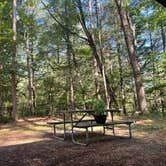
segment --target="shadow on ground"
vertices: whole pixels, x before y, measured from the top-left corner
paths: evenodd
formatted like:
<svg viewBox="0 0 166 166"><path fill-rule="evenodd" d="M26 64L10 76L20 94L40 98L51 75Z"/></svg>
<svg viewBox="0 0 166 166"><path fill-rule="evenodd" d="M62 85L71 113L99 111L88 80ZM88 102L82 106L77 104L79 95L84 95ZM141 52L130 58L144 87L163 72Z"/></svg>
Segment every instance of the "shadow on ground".
<svg viewBox="0 0 166 166"><path fill-rule="evenodd" d="M65 165L63 166L70 165L76 165L74 166L83 165L100 165L123 166L129 166L133 165L138 166L166 166L166 152L165 147L158 144L150 143L148 144L142 140L138 139L122 139L118 137L111 137L104 139L99 139L93 143L86 147L72 144L69 139L64 142L52 139L48 141L44 141L12 146L0 147L0 165L5 166L42 166Z"/></svg>

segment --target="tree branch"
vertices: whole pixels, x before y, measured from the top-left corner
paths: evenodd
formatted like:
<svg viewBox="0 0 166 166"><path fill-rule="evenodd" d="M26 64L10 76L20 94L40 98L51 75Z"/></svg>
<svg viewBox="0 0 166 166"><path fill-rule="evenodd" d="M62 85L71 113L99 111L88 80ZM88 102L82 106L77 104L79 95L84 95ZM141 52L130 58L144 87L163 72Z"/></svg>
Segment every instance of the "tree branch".
<svg viewBox="0 0 166 166"><path fill-rule="evenodd" d="M79 35L78 33L72 31L67 27L60 22L53 14L48 8L46 4L41 0L41 2L44 6L48 12L51 17L65 30L69 32L70 34L75 35L82 39L86 41L88 41L88 39Z"/></svg>

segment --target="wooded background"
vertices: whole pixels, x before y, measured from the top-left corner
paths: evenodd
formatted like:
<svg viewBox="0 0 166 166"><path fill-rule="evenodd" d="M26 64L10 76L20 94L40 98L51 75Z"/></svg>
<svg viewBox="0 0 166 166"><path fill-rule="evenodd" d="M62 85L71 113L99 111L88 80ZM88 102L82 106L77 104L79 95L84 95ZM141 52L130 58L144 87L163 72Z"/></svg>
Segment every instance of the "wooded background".
<svg viewBox="0 0 166 166"><path fill-rule="evenodd" d="M7 120L11 118L15 120L19 116L27 116L31 115L35 116L56 115L56 110L79 109L84 109L91 108L93 99L98 98L102 98L105 100L106 108L115 108L122 109L124 114L133 114L136 112L144 113L148 112L157 113L164 113L166 106L166 21L166 9L154 0L48 0L4 0L0 2L0 121Z"/></svg>

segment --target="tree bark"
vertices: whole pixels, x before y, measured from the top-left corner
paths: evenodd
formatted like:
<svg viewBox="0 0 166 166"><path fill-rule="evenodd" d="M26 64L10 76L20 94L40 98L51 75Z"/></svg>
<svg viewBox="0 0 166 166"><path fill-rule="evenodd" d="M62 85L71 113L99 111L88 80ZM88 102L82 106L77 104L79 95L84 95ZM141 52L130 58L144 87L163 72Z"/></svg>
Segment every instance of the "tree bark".
<svg viewBox="0 0 166 166"><path fill-rule="evenodd" d="M16 88L17 85L16 80L16 58L17 54L16 41L16 14L17 0L13 0L13 19L12 17L13 23L12 27L13 31L13 49L12 64L12 72L11 76L12 90L12 118L15 122L17 119L17 103Z"/></svg>
<svg viewBox="0 0 166 166"><path fill-rule="evenodd" d="M95 86L96 94L96 98L99 99L101 98L100 93L100 80L99 71L96 59L93 57L93 62L94 72Z"/></svg>
<svg viewBox="0 0 166 166"><path fill-rule="evenodd" d="M34 63L34 59L33 50L32 51L31 57L32 69L32 90L33 94L32 92L33 102L33 113L34 113L36 106L36 87L35 74L34 65L33 67Z"/></svg>
<svg viewBox="0 0 166 166"><path fill-rule="evenodd" d="M133 105L133 110L132 114L133 116L138 109L138 105L136 93L135 90L136 92L135 88L136 89L134 85L133 83L133 102L134 100Z"/></svg>
<svg viewBox="0 0 166 166"><path fill-rule="evenodd" d="M32 108L33 110L32 102L33 104L32 99L32 77L31 68L30 53L30 49L28 35L27 32L25 36L26 36L26 47L27 61L27 65L28 79L28 101L29 109L32 116Z"/></svg>
<svg viewBox="0 0 166 166"><path fill-rule="evenodd" d="M73 74L72 70L71 55L71 50L70 41L69 34L67 34L66 40L67 50L67 54L68 70L68 75L69 91L69 105L70 109L74 109L73 110L75 109L74 93L74 87Z"/></svg>
<svg viewBox="0 0 166 166"><path fill-rule="evenodd" d="M130 63L132 67L134 77L136 88L138 102L139 110L143 113L147 112L147 105L145 96L144 87L142 81L141 73L140 71L140 67L138 63L136 52L135 43L136 40L135 39L133 27L131 21L131 19L129 15L129 12L125 10L122 6L122 0L115 0L118 10L121 21L122 27L124 34L127 48L130 61Z"/></svg>
<svg viewBox="0 0 166 166"><path fill-rule="evenodd" d="M27 52L27 65L28 75L28 79L29 85L28 83L29 97L29 106L31 114L32 115L34 115L34 113L36 105L36 98L35 83L35 73L33 65L34 61L33 52L33 42L29 40L27 35L26 43L27 42L26 46Z"/></svg>

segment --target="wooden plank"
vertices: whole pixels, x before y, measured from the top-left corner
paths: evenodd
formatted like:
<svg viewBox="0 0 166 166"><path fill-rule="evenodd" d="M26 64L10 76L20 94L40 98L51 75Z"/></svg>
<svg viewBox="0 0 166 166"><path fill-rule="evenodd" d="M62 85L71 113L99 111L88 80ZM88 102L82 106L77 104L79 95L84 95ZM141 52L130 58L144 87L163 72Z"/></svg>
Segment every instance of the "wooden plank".
<svg viewBox="0 0 166 166"><path fill-rule="evenodd" d="M86 121L88 122L81 122L76 125L73 125L73 127L80 128L97 127L98 126L108 126L113 125L124 124L129 125L135 122L133 121L118 121L110 122L103 124L99 124L94 121L93 122L89 121L90 122Z"/></svg>
<svg viewBox="0 0 166 166"><path fill-rule="evenodd" d="M94 113L94 111L90 109L86 109L88 110L64 110L56 111L56 113L63 114L76 113ZM114 109L107 109L104 111L109 112L115 112L120 113L121 111L122 110Z"/></svg>
<svg viewBox="0 0 166 166"><path fill-rule="evenodd" d="M48 121L47 124L53 125L64 124L64 122L62 121ZM92 121L96 121L94 119L91 119L87 120L83 120L80 122L81 121L75 120L74 119L73 123L77 123L77 122L81 123L82 122ZM66 119L65 124L70 123L72 123L72 121L71 120L67 120Z"/></svg>

